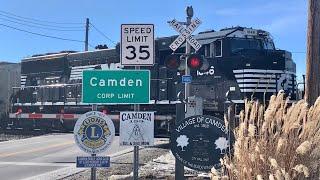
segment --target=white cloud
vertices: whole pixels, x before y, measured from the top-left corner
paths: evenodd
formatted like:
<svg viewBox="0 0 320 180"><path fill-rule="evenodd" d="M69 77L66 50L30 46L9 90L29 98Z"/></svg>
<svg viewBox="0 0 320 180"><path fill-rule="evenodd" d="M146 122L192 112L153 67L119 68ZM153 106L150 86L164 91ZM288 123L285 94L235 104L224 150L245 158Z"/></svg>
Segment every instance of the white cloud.
<svg viewBox="0 0 320 180"><path fill-rule="evenodd" d="M275 34L281 34L287 32L292 31L295 27L304 25L306 21L303 16L299 16L295 15L296 16L285 16L276 18L272 20L269 24L262 26L262 28L267 30Z"/></svg>

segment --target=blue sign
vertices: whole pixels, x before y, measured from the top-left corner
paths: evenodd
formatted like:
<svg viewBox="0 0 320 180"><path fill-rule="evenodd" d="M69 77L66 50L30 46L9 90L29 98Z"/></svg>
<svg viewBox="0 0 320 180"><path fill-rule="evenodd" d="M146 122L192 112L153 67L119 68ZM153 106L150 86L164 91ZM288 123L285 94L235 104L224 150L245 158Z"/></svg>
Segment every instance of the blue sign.
<svg viewBox="0 0 320 180"><path fill-rule="evenodd" d="M105 168L110 167L110 157L88 156L86 157L77 157L77 162L76 166L82 168L90 168L94 167L98 168L99 167L103 167Z"/></svg>
<svg viewBox="0 0 320 180"><path fill-rule="evenodd" d="M190 75L183 75L182 78L182 83L191 83L192 79L192 76Z"/></svg>

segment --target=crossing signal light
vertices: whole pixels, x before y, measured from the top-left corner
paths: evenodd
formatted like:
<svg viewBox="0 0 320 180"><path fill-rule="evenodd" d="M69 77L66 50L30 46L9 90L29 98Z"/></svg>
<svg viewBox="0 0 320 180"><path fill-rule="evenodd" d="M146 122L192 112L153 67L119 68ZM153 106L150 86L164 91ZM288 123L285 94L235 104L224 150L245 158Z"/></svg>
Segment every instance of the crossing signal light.
<svg viewBox="0 0 320 180"><path fill-rule="evenodd" d="M171 69L175 69L179 68L179 67L181 63L180 57L176 54L172 54L168 56L167 56L165 60L165 64L167 68Z"/></svg>
<svg viewBox="0 0 320 180"><path fill-rule="evenodd" d="M190 54L192 55L188 56L187 60L187 64L189 68L194 70L198 70L202 67L203 63L203 61L201 57L197 54Z"/></svg>

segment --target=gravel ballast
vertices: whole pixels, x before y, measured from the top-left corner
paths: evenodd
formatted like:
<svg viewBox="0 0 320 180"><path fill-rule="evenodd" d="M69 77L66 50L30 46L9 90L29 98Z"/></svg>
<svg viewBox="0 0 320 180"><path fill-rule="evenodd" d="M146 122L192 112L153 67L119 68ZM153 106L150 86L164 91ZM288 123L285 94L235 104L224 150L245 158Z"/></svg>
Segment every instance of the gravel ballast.
<svg viewBox="0 0 320 180"><path fill-rule="evenodd" d="M145 180L146 179L159 179L174 180L175 169L175 159L170 150L168 144L157 147L144 148L139 151L139 160L140 164L139 169L139 179ZM97 179L122 180L129 180L133 179L133 172L132 174L133 166L133 153L132 152L115 157L111 158L111 167L107 169L97 169ZM209 174L193 170L185 167L185 179L209 179ZM68 177L62 179L73 180L85 180L90 179L90 169L86 170Z"/></svg>
<svg viewBox="0 0 320 180"><path fill-rule="evenodd" d="M132 175L129 174L132 172L133 166L133 153L132 152L111 158L111 163L110 168L106 169L104 169L98 168L97 173L97 179L132 179ZM156 147L144 148L139 150L139 166L141 167L145 165L149 162L156 158L169 152L167 145L161 145L164 147ZM73 175L62 179L71 180L85 180L90 179L90 169L88 169L84 171Z"/></svg>

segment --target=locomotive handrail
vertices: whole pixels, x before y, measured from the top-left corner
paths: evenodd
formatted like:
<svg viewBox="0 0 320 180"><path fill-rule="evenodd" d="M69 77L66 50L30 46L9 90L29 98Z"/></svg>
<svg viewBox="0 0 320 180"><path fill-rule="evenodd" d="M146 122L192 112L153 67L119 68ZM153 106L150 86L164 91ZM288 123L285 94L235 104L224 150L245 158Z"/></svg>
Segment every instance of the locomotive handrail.
<svg viewBox="0 0 320 180"><path fill-rule="evenodd" d="M43 73L56 73L63 72L63 70L58 70L60 71L56 70L55 71L53 70L51 71L46 71L40 72ZM39 72L35 73L33 72L29 72L25 74L21 74L22 75L26 75L26 74L31 75L35 74L37 74L35 75L40 74Z"/></svg>
<svg viewBox="0 0 320 180"><path fill-rule="evenodd" d="M81 97L79 96L79 92L81 92L81 87L82 83L61 83L57 84L40 85L34 86L27 86L13 87L11 88L15 91L25 91L23 90L29 91L31 90L33 95L37 95L35 96L31 96L32 100L28 100L33 102L29 105L35 105L42 104L44 99L46 99L42 93L38 94L39 90L46 88L54 88L54 89L58 88L62 90L62 96L57 99L51 99L47 102L53 102L51 103L59 102L63 102L63 104L58 104L61 105L65 105L65 103L70 102L68 101L73 102L77 105L81 100ZM167 83L167 81L171 80L171 81L175 79L170 77L171 78L163 78L151 79L151 81L160 81L164 83ZM20 96L23 94L19 93L17 99L12 101L11 104L19 103L21 99L25 99L24 98ZM71 90L73 95L69 96L68 92L71 92ZM64 100L60 101L61 97L65 97ZM71 88L70 91L67 91L68 88Z"/></svg>
<svg viewBox="0 0 320 180"><path fill-rule="evenodd" d="M75 83L69 84L63 83L65 84L54 84L44 85L32 86L28 86L12 87L12 89L17 89L32 88L51 87L60 87L71 86L82 85L82 83ZM160 79L149 79L152 81L161 81L166 80L164 81L170 80L174 80L174 78L162 78Z"/></svg>
<svg viewBox="0 0 320 180"><path fill-rule="evenodd" d="M32 88L47 87L58 87L56 86L60 87L69 86L81 85L83 83L73 83L71 84L55 84L45 85L31 86L27 86L21 87L23 86L17 87L12 87L13 89L17 89Z"/></svg>

